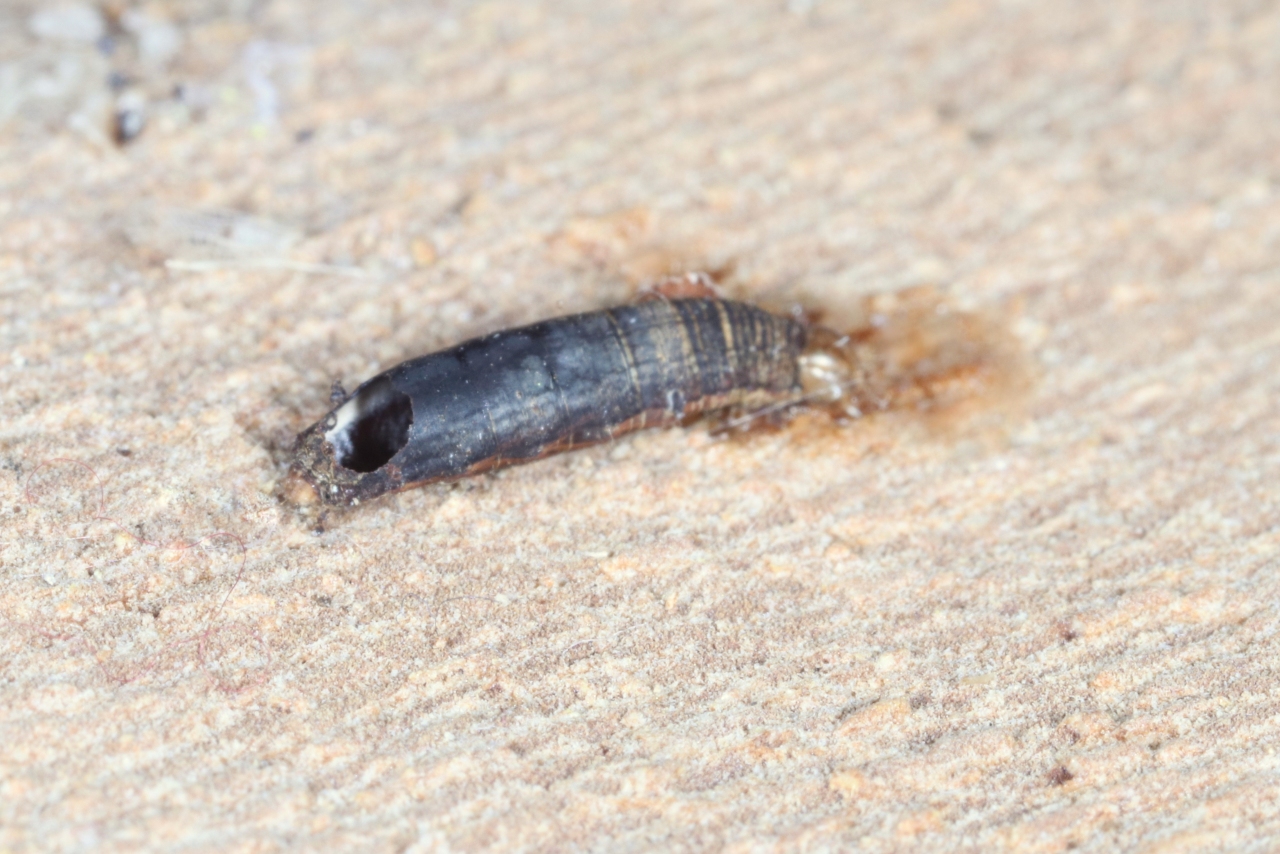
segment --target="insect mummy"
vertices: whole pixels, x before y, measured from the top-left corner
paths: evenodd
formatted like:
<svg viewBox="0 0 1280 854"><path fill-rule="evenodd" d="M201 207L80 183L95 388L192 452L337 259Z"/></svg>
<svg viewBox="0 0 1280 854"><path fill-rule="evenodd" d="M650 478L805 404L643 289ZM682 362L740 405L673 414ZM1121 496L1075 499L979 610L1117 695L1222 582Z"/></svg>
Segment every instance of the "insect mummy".
<svg viewBox="0 0 1280 854"><path fill-rule="evenodd" d="M719 414L735 421L759 412L782 413L810 402L828 405L848 399L847 411L856 414L857 361L835 333L743 303L715 298L661 299L550 320L477 338L435 353L409 360L363 383L348 398L296 439L294 469L328 504L354 504L409 486L455 479L610 440L634 430L684 424L704 415Z"/></svg>

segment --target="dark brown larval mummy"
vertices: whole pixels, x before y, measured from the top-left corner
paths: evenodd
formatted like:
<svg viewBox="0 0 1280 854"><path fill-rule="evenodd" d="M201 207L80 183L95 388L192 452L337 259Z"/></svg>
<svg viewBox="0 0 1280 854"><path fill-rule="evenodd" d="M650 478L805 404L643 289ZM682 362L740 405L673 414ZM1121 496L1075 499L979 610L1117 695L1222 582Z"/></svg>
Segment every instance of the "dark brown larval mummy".
<svg viewBox="0 0 1280 854"><path fill-rule="evenodd" d="M401 364L363 383L349 398L297 438L294 468L328 504L352 504L416 484L456 479L493 468L535 460L560 451L605 442L632 430L678 424L710 412L749 413L765 409L783 411L804 401L834 402L850 387L853 367L830 333L743 303L709 298L652 301L550 320L478 338Z"/></svg>

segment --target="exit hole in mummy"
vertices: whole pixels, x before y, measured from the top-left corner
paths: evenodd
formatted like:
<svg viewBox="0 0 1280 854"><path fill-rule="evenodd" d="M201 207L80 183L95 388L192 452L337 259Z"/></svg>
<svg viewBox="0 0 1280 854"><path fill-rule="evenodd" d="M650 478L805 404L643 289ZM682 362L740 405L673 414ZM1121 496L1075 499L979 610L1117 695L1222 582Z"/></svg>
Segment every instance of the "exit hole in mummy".
<svg viewBox="0 0 1280 854"><path fill-rule="evenodd" d="M361 389L334 412L335 424L325 435L326 441L334 448L336 460L342 468L361 473L373 472L385 465L407 442L413 415L411 400L407 395L395 389L389 379L380 379Z"/></svg>

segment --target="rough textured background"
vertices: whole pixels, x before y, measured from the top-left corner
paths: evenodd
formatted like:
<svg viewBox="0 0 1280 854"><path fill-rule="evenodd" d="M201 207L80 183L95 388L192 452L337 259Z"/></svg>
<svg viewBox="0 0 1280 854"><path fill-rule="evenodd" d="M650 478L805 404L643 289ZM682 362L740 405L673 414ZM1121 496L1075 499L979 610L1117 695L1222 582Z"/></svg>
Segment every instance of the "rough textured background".
<svg viewBox="0 0 1280 854"><path fill-rule="evenodd" d="M0 511L0 848L232 850L359 845L381 850L733 848L1264 850L1280 845L1280 582L1280 11L1273 2L486 2L162 2L100 16L11 0L0 8ZM406 357L495 328L626 299L637 281L679 268L719 268L736 294L840 309L862 294L930 283L962 305L1007 309L1040 377L1019 415L996 436L930 432L909 416L879 417L838 432L807 426L726 443L697 430L654 433L450 487L425 487L316 525L274 497L292 435L326 410L331 379L353 383ZM112 143L107 115L146 103L147 126L128 146Z"/></svg>

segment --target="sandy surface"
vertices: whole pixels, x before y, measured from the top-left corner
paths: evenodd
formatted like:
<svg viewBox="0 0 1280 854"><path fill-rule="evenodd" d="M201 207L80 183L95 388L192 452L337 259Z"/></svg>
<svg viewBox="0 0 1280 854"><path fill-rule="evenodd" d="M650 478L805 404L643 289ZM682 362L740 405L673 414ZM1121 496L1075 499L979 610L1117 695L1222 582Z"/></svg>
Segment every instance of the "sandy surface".
<svg viewBox="0 0 1280 854"><path fill-rule="evenodd" d="M1280 9L1271 3L723 2L192 2L143 6L112 21L13 2L0 7L0 842L2 850L551 849L1273 850L1280 842L1280 580ZM674 269L717 269L737 296L844 310L864 294L935 285L958 305L1004 313L1038 379L1000 429L936 431L908 412L831 431L816 422L729 442L697 429L652 433L467 482L410 491L317 524L277 498L293 435L325 412L334 378L351 385L400 360L491 329L626 300L638 282ZM145 110L145 128L126 146L111 141L110 113Z"/></svg>

